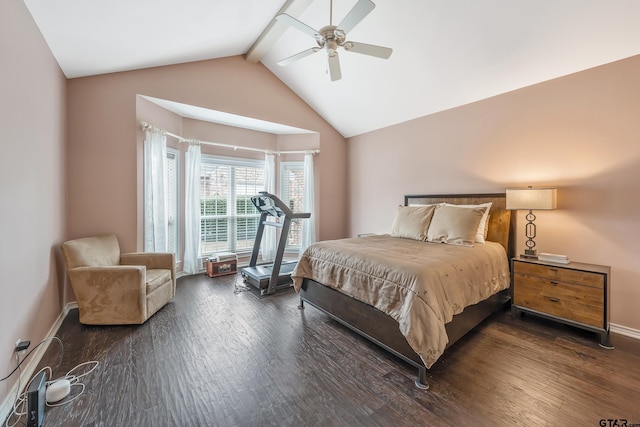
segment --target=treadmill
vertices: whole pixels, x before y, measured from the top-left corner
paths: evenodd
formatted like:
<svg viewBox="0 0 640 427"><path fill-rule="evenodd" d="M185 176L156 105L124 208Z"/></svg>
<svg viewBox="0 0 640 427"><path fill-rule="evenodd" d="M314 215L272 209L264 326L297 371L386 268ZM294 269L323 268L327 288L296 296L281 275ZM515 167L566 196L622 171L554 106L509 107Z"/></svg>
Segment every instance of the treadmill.
<svg viewBox="0 0 640 427"><path fill-rule="evenodd" d="M303 219L310 218L311 213L293 213L285 203L276 196L264 191L251 198L252 202L261 214L253 249L249 265L241 270L241 274L245 282L256 288L259 292L261 297L273 294L278 291L286 289L292 286L291 274L297 263L297 260L282 262L292 219ZM275 260L272 264L257 265L257 261L265 226L272 226L281 228L281 233L279 238ZM268 216L283 218L282 222L265 221Z"/></svg>

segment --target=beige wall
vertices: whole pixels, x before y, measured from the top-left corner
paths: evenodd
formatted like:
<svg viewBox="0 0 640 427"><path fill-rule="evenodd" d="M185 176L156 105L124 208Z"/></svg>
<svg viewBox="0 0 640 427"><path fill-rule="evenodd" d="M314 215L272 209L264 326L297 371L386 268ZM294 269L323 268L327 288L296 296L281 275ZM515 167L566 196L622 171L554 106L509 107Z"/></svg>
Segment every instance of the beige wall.
<svg viewBox="0 0 640 427"><path fill-rule="evenodd" d="M70 238L105 232L116 232L124 251L141 248L138 200L142 190L138 165L141 160L141 134L136 119L137 95L144 95L279 123L318 132L321 154L315 157L315 166L320 180L316 185L319 195L318 227L321 240L344 237L347 229L346 170L346 146L344 138L323 120L305 103L262 65L249 63L239 56L222 59L68 80L69 190L68 230ZM222 129L213 130L211 125L183 120L184 136L208 140L214 131L221 135ZM248 135L234 132L232 137L238 137L249 143Z"/></svg>
<svg viewBox="0 0 640 427"><path fill-rule="evenodd" d="M25 6L21 0L1 0L0 5L0 140L2 151L0 158L0 267L3 276L0 283L0 377L15 367L14 351L15 341L19 338L32 340L31 349L44 338L61 311L64 294L60 285L63 271L59 264L59 245L64 237L65 193L65 79ZM4 400L18 375L14 375L7 381L0 383L0 403Z"/></svg>
<svg viewBox="0 0 640 427"><path fill-rule="evenodd" d="M558 210L538 212L536 241L539 251L566 254L573 260L612 266L611 299L611 323L640 330L640 262L640 136L640 55L621 61L536 85L472 104L418 119L352 138L348 142L349 152L350 234L389 231L396 205L403 203L403 194L432 193L503 192L506 187L515 187L552 185L558 187ZM517 234L518 252L522 252L524 242L523 213L519 213Z"/></svg>

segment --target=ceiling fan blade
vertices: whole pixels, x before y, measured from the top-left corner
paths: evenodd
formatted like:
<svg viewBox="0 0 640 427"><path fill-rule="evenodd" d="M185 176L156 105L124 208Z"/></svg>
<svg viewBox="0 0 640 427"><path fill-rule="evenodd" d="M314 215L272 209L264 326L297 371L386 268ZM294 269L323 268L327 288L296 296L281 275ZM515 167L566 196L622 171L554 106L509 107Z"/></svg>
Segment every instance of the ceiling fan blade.
<svg viewBox="0 0 640 427"><path fill-rule="evenodd" d="M359 0L357 4L352 8L337 27L339 29L347 33L349 32L359 23L375 8L375 4L370 0Z"/></svg>
<svg viewBox="0 0 640 427"><path fill-rule="evenodd" d="M285 66L311 55L316 52L320 50L320 48L318 47L315 47L308 49L293 55L278 62L277 64L281 66Z"/></svg>
<svg viewBox="0 0 640 427"><path fill-rule="evenodd" d="M330 52L328 57L329 69L330 76L332 81L341 80L341 71L339 62L338 53L334 51Z"/></svg>
<svg viewBox="0 0 640 427"><path fill-rule="evenodd" d="M316 38L319 36L319 32L302 22L285 13L283 13L276 16L276 20L287 24L312 37Z"/></svg>
<svg viewBox="0 0 640 427"><path fill-rule="evenodd" d="M363 43L357 42L349 42L351 41L345 43L344 47L346 51L348 51L367 55L381 58L388 59L392 53L393 49L385 47Z"/></svg>

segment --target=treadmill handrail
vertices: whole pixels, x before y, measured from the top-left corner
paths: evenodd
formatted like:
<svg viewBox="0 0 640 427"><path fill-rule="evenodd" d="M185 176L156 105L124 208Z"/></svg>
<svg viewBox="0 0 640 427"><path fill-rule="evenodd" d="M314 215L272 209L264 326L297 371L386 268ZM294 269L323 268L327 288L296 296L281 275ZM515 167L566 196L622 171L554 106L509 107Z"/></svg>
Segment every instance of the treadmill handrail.
<svg viewBox="0 0 640 427"><path fill-rule="evenodd" d="M310 218L311 214L312 213L305 212L302 212L298 213L292 213L291 219L301 219Z"/></svg>

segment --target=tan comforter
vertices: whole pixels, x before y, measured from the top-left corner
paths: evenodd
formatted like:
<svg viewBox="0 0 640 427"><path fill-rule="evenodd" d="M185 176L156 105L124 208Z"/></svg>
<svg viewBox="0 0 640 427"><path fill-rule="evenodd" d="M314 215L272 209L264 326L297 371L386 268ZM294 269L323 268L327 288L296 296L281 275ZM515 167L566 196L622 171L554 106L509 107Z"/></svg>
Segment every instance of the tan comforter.
<svg viewBox="0 0 640 427"><path fill-rule="evenodd" d="M340 291L385 312L399 322L400 330L428 368L440 357L449 341L444 326L466 307L474 304L508 287L510 282L507 257L504 248L498 243L490 242L469 247L425 242L382 235L327 241L312 244L304 253L292 274L296 292L300 291L303 278L308 278Z"/></svg>

